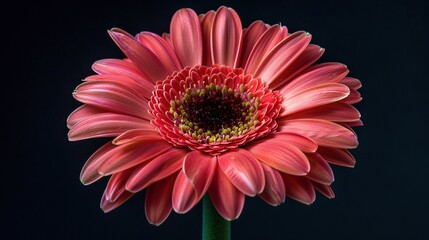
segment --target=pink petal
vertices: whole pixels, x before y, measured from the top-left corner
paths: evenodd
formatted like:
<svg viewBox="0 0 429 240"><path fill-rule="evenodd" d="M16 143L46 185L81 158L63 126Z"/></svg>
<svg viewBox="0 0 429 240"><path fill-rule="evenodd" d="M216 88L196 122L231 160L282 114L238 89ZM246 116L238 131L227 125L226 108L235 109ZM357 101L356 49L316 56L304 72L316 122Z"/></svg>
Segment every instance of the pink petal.
<svg viewBox="0 0 429 240"><path fill-rule="evenodd" d="M194 187L195 191L200 198L204 195L211 183L216 166L217 162L217 158L199 151L192 151L187 153L184 160L183 165L183 171L185 175L188 179L193 187Z"/></svg>
<svg viewBox="0 0 429 240"><path fill-rule="evenodd" d="M111 202L108 200L107 199L103 193L103 195L100 204L100 208L106 213L111 211L115 209L121 205L135 194L125 191L121 193L121 194L115 201Z"/></svg>
<svg viewBox="0 0 429 240"><path fill-rule="evenodd" d="M149 107L148 107L147 100L142 99L128 91L120 84L106 81L98 81L96 82L86 82L78 86L73 94L74 97L79 101L105 110L141 118L149 120L153 117L148 112Z"/></svg>
<svg viewBox="0 0 429 240"><path fill-rule="evenodd" d="M174 183L176 177L177 176L173 175L149 186L145 195L145 212L147 220L152 224L158 226L164 222L167 218L171 212L172 208L172 191Z"/></svg>
<svg viewBox="0 0 429 240"><path fill-rule="evenodd" d="M111 176L104 192L104 196L107 200L111 202L115 202L123 193L125 191L125 184L131 172L131 170L127 170L120 172L116 173Z"/></svg>
<svg viewBox="0 0 429 240"><path fill-rule="evenodd" d="M80 178L81 182L85 185L88 185L96 181L102 177L104 176L98 173L98 169L102 163L112 155L118 150L117 146L114 145L110 142L108 142L91 155L89 159L86 162L82 169L80 174Z"/></svg>
<svg viewBox="0 0 429 240"><path fill-rule="evenodd" d="M270 85L274 89L281 89L284 84L289 82L294 79L297 75L303 73L301 72L305 70L322 56L325 50L319 46L311 44L309 44L305 49L291 64L283 73L283 74L275 79Z"/></svg>
<svg viewBox="0 0 429 240"><path fill-rule="evenodd" d="M152 83L146 80L142 79L134 79L130 77L125 75L120 75L105 74L101 75L92 75L85 78L84 81L89 82L111 82L114 84L120 85L122 89L124 89L136 96L142 99L146 102L150 97L152 95L152 91L154 87ZM121 73L124 74L126 73Z"/></svg>
<svg viewBox="0 0 429 240"><path fill-rule="evenodd" d="M246 73L254 74L264 59L273 49L277 44L283 40L288 36L288 32L286 27L280 27L279 25L275 25L266 30L263 34L259 33L259 35L255 36L257 41L251 51L246 62L245 63L245 67Z"/></svg>
<svg viewBox="0 0 429 240"><path fill-rule="evenodd" d="M135 129L154 129L150 122L145 120L129 116L119 114L111 113L101 113L89 117L84 120L77 123L71 128L68 134L69 141L74 141L92 138L103 137L108 137L117 136L123 133L128 130Z"/></svg>
<svg viewBox="0 0 429 240"><path fill-rule="evenodd" d="M355 165L356 160L355 160L353 156L349 151L342 149L333 148L325 147L319 147L318 151L317 152L329 163L345 167L348 167L353 168Z"/></svg>
<svg viewBox="0 0 429 240"><path fill-rule="evenodd" d="M148 138L134 143L118 146L118 150L101 164L98 170L99 173L103 175L109 175L113 173L122 171L154 158L166 151L173 146L162 139L152 139Z"/></svg>
<svg viewBox="0 0 429 240"><path fill-rule="evenodd" d="M131 192L138 192L142 190L154 182L155 182L167 177L180 170L182 166L184 157L188 151L183 149L172 148L152 160L147 164L140 166L142 167L137 166L128 179L126 186L126 189Z"/></svg>
<svg viewBox="0 0 429 240"><path fill-rule="evenodd" d="M320 146L343 148L347 149L352 148L356 148L358 144L357 136L353 132L346 128L338 124L332 122L319 119L305 119L287 120L279 119L279 132L285 132L298 134L312 139Z"/></svg>
<svg viewBox="0 0 429 240"><path fill-rule="evenodd" d="M162 140L162 138L159 133L155 130L154 131L153 127L149 129L141 128L143 129L133 129L125 132L115 138L112 142L113 144L117 145L121 145L142 140Z"/></svg>
<svg viewBox="0 0 429 240"><path fill-rule="evenodd" d="M290 144L296 147L302 151L305 152L314 152L316 151L318 147L317 143L313 141L313 140L303 136L291 133L278 132L268 136L263 140L268 144L271 142L281 142Z"/></svg>
<svg viewBox="0 0 429 240"><path fill-rule="evenodd" d="M235 67L241 42L242 27L240 19L236 12L232 8L220 7L217 11L214 18L211 36L211 44L212 60L214 64L224 65L228 66Z"/></svg>
<svg viewBox="0 0 429 240"><path fill-rule="evenodd" d="M340 101L341 102L336 102L328 104L315 108L309 109L292 114L287 116L288 119L293 119L308 118L319 119L336 122L347 122L347 123L359 121L361 116L358 110L349 104L344 103Z"/></svg>
<svg viewBox="0 0 429 240"><path fill-rule="evenodd" d="M264 164L261 164L262 167L264 171L265 181L265 187L262 193L259 194L260 197L269 204L273 206L276 206L284 202L285 200L286 193L284 183L281 174L276 170Z"/></svg>
<svg viewBox="0 0 429 240"><path fill-rule="evenodd" d="M164 67L165 65L170 73L177 71L182 69L180 62L175 52L171 46L163 38L156 34L149 32L142 32L137 34L136 38L142 45L146 47L156 55L161 62Z"/></svg>
<svg viewBox="0 0 429 240"><path fill-rule="evenodd" d="M348 104L354 104L360 102L362 99L361 94L356 90L352 89L351 88L350 93L346 98L341 101Z"/></svg>
<svg viewBox="0 0 429 240"><path fill-rule="evenodd" d="M212 29L215 13L214 11L209 11L201 17L200 18L201 26L203 41L203 60L202 65L209 66L213 65L212 59L211 48L211 35Z"/></svg>
<svg viewBox="0 0 429 240"><path fill-rule="evenodd" d="M83 104L72 112L67 119L67 126L69 129L73 127L75 124L92 116L104 112L103 110L86 104Z"/></svg>
<svg viewBox="0 0 429 240"><path fill-rule="evenodd" d="M263 60L259 66L256 70L254 74L255 77L259 77L270 87L274 88L275 86L269 85L273 82L277 82L277 78L282 78L282 75L298 56L305 50L309 43L311 39L311 35L307 33L301 32L296 32L285 39L278 44Z"/></svg>
<svg viewBox="0 0 429 240"><path fill-rule="evenodd" d="M360 89L362 86L361 82L358 79L349 77L345 77L338 82L341 83L347 86L351 89L356 90Z"/></svg>
<svg viewBox="0 0 429 240"><path fill-rule="evenodd" d="M198 16L192 9L186 8L177 11L174 15L171 21L170 30L171 37L172 43L177 54L183 67L187 66L191 67L202 64L203 48L203 40L201 27Z"/></svg>
<svg viewBox="0 0 429 240"><path fill-rule="evenodd" d="M215 208L220 215L227 220L231 221L238 218L241 213L244 206L245 195L234 186L220 168L218 167L209 190L210 198Z"/></svg>
<svg viewBox="0 0 429 240"><path fill-rule="evenodd" d="M172 206L175 212L180 213L185 213L192 209L198 202L201 198L196 192L194 187L189 180L181 170L178 175L174 184L172 196Z"/></svg>
<svg viewBox="0 0 429 240"><path fill-rule="evenodd" d="M122 30L118 29L112 29L109 33L112 38L119 47L125 54L137 67L141 71L144 78L149 80L154 83L157 81L162 80L170 74L172 73L170 69L173 66L164 66L160 59L149 48L142 45L134 38Z"/></svg>
<svg viewBox="0 0 429 240"><path fill-rule="evenodd" d="M294 96L298 93L322 84L327 83L336 83L346 76L349 71L344 64L336 63L325 63L321 64L318 64L311 67L299 76L291 81L286 85L280 89L280 93L288 97Z"/></svg>
<svg viewBox="0 0 429 240"><path fill-rule="evenodd" d="M310 180L309 180L304 177L291 176L286 174L282 174L286 190L286 192L287 196L295 200L308 205L314 202L315 200L315 192L312 184Z"/></svg>
<svg viewBox="0 0 429 240"><path fill-rule="evenodd" d="M218 159L219 167L223 171L225 175L236 188L245 194L249 196L254 196L262 192L264 188L265 183L264 172L260 164L251 153L243 149L237 148L238 149L231 150L223 154L219 155Z"/></svg>
<svg viewBox="0 0 429 240"><path fill-rule="evenodd" d="M320 106L339 101L347 97L350 92L348 87L344 85L336 83L326 83L305 90L301 92L294 96L286 97L282 103L283 110L280 115L280 117L292 114L301 111L308 109L314 108Z"/></svg>
<svg viewBox="0 0 429 240"><path fill-rule="evenodd" d="M305 176L309 179L322 184L329 185L334 181L334 176L332 170L329 165L326 161L320 154L316 153L310 153L312 154L307 154L307 157L310 163L310 167L311 169L309 173Z"/></svg>
<svg viewBox="0 0 429 240"><path fill-rule="evenodd" d="M258 20L249 25L248 29L243 30L242 45L242 51L240 55L240 59L239 64L237 67L244 68L250 54L255 45L264 32L268 29L268 26L262 22L263 21Z"/></svg>
<svg viewBox="0 0 429 240"><path fill-rule="evenodd" d="M250 151L257 159L266 164L282 172L288 173L294 175L306 175L310 170L310 165L305 155L296 147L288 143L284 142L273 141L267 142L263 141L259 141L255 143L246 147L246 150ZM266 153L269 148L269 154Z"/></svg>
<svg viewBox="0 0 429 240"><path fill-rule="evenodd" d="M335 195L333 191L329 185L326 185L316 182L313 181L312 183L314 188L320 193L324 195L326 197L330 199L336 198L335 197Z"/></svg>

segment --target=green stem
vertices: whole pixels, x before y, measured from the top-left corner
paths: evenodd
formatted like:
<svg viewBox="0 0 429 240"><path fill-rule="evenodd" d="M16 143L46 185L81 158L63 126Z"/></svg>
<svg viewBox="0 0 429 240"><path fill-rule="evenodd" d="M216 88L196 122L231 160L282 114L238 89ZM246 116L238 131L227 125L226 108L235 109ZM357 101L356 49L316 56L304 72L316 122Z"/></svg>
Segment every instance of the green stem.
<svg viewBox="0 0 429 240"><path fill-rule="evenodd" d="M231 230L230 221L225 220L222 216L220 216L214 207L212 203L208 194L205 195L203 202L203 230L202 228L203 236L203 240L231 240L230 234Z"/></svg>

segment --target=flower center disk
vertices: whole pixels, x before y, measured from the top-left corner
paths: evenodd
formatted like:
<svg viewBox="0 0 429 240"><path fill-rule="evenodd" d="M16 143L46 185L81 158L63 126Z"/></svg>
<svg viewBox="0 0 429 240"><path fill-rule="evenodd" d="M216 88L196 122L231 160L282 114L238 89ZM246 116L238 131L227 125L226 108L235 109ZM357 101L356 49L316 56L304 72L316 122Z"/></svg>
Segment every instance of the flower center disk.
<svg viewBox="0 0 429 240"><path fill-rule="evenodd" d="M273 105L276 112L280 109L278 95L265 88L259 78L254 78L250 75L245 75L242 69L236 69L225 66L214 65L210 67L204 66L187 67L169 76L163 81L157 82L150 104L151 112L154 118L151 122L158 130L164 139L176 146L186 146L192 149L204 151L214 155L236 147L261 136L268 134L276 128L276 122L271 120L275 114L267 118L267 110L273 111ZM257 130L264 126L263 132Z"/></svg>

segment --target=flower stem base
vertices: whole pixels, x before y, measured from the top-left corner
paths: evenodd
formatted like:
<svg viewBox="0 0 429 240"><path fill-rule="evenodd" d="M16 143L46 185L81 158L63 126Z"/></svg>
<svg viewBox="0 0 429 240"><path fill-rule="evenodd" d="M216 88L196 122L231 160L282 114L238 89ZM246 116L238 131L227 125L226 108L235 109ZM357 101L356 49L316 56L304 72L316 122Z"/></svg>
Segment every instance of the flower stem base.
<svg viewBox="0 0 429 240"><path fill-rule="evenodd" d="M230 221L225 220L222 216L220 216L214 207L212 203L208 194L204 197L203 204L203 230L202 228L203 236L203 240L231 240L231 228Z"/></svg>

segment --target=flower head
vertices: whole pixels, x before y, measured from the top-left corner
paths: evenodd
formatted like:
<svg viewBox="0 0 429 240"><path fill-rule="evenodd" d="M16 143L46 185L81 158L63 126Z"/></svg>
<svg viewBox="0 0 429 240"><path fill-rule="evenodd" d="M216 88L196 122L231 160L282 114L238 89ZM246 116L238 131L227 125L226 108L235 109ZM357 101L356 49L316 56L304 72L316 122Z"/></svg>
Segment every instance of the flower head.
<svg viewBox="0 0 429 240"><path fill-rule="evenodd" d="M94 62L93 69L97 74L86 78L72 95L83 104L70 115L67 121L70 141L101 137L114 137L92 155L81 171L81 181L88 185L105 176L111 176L101 200L101 208L107 212L116 208L136 193L146 189L145 210L149 223L160 225L173 210L181 214L189 211L208 193L217 211L227 220L237 219L243 209L245 196L258 196L273 206L283 203L286 196L306 204L315 201L315 190L329 198L335 197L330 186L334 179L329 163L353 168L355 160L347 149L358 147L357 137L350 127L361 125L360 114L352 105L362 100L357 90L361 85L357 79L346 77L348 70L345 65L338 63L315 63L325 50L310 43L311 35L305 32L289 33L285 26L269 25L258 20L243 30L240 19L233 9L223 7L199 16L191 9L181 9L174 14L171 23L170 34L157 35L149 32L141 32L134 37L121 29L113 29L108 33L127 57L123 59L107 59Z"/></svg>

